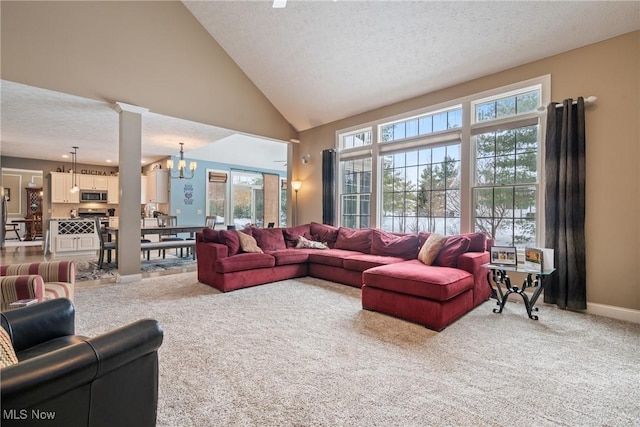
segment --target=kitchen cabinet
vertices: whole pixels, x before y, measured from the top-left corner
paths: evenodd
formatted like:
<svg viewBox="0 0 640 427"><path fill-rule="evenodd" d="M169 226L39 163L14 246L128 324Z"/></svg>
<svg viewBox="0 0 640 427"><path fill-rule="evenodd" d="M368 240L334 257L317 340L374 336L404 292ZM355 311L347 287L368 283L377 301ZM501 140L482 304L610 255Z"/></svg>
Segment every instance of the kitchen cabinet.
<svg viewBox="0 0 640 427"><path fill-rule="evenodd" d="M96 251L100 249L100 241L98 236L94 220L84 219L61 219L50 221L50 233L51 237L50 249L54 257L58 256L81 255L95 255Z"/></svg>
<svg viewBox="0 0 640 427"><path fill-rule="evenodd" d="M147 176L142 174L141 179L141 204L144 205L148 203L147 192Z"/></svg>
<svg viewBox="0 0 640 427"><path fill-rule="evenodd" d="M119 204L119 178L115 176L107 177L107 200L108 204Z"/></svg>
<svg viewBox="0 0 640 427"><path fill-rule="evenodd" d="M82 190L108 190L108 179L109 177L101 175L96 175L81 174L77 175L79 188Z"/></svg>
<svg viewBox="0 0 640 427"><path fill-rule="evenodd" d="M169 175L167 170L159 169L155 169L146 174L146 197L144 203L169 203Z"/></svg>
<svg viewBox="0 0 640 427"><path fill-rule="evenodd" d="M51 203L79 203L79 192L72 193L70 190L73 184L73 174L69 173L65 173L51 172Z"/></svg>

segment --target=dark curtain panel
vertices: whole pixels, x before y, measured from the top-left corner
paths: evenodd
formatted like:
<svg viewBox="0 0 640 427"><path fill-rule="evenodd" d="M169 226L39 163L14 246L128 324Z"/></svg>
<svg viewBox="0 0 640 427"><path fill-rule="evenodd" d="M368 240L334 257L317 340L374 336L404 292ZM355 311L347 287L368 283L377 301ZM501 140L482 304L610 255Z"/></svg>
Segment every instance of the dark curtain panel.
<svg viewBox="0 0 640 427"><path fill-rule="evenodd" d="M584 226L585 222L585 128L584 99L580 97L575 105L572 99L565 100L561 108L552 103L548 105L546 142L545 149L546 187L545 196L546 210L545 214L546 226L545 246L554 249L556 272L546 279L544 294L544 302L556 304L561 308L578 309L586 309L586 278Z"/></svg>
<svg viewBox="0 0 640 427"><path fill-rule="evenodd" d="M336 202L335 198L336 192L335 186L336 180L336 153L334 149L327 149L322 151L322 196L323 224L335 225L335 210Z"/></svg>

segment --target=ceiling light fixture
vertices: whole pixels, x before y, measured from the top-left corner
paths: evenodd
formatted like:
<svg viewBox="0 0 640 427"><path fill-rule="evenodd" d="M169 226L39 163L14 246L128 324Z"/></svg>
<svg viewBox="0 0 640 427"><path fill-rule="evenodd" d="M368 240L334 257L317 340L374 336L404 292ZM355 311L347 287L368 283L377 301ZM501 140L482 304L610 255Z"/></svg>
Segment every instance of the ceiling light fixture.
<svg viewBox="0 0 640 427"><path fill-rule="evenodd" d="M180 159L177 166L177 171L173 170L174 163L172 159L167 160L166 166L169 171L172 178L177 179L189 179L193 178L197 163L192 160L189 165L190 176L185 175L186 161L184 160L183 143L179 143L180 145Z"/></svg>
<svg viewBox="0 0 640 427"><path fill-rule="evenodd" d="M74 151L69 153L72 155L72 186L70 190L71 193L76 193L80 190L77 184L77 149L80 147L74 146L73 147Z"/></svg>
<svg viewBox="0 0 640 427"><path fill-rule="evenodd" d="M287 0L274 0L272 7L275 8L285 8L286 6Z"/></svg>

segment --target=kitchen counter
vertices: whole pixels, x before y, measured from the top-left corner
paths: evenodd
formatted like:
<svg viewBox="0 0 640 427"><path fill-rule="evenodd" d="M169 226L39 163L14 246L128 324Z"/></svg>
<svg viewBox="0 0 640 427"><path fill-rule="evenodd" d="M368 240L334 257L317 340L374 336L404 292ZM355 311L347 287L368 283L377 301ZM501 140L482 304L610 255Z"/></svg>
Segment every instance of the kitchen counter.
<svg viewBox="0 0 640 427"><path fill-rule="evenodd" d="M51 219L49 226L50 234L49 249L54 258L57 256L95 255L100 248L99 230L96 230L95 221L93 218L65 218L63 219Z"/></svg>

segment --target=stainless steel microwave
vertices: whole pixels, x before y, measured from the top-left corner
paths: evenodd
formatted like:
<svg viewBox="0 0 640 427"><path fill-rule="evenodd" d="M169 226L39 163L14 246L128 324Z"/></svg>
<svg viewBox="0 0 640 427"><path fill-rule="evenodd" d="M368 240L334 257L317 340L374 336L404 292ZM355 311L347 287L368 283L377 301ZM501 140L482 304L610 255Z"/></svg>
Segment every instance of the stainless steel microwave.
<svg viewBox="0 0 640 427"><path fill-rule="evenodd" d="M85 190L80 190L80 202L88 202L107 203L108 201L107 195L107 191Z"/></svg>

